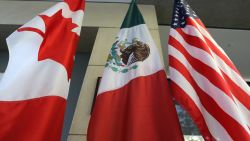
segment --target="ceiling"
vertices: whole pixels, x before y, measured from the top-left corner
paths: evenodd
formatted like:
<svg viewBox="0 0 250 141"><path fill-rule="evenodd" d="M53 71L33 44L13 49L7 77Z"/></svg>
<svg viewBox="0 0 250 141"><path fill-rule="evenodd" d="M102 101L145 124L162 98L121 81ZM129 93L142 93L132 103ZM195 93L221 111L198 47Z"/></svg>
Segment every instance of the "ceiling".
<svg viewBox="0 0 250 141"><path fill-rule="evenodd" d="M250 0L188 0L189 3L192 8L198 15L207 27L212 27L236 29L250 29L250 7L249 9L250 4ZM156 8L158 23L162 25L169 25L171 21L173 6L173 1L175 0L138 0L138 3L147 4L154 4Z"/></svg>
<svg viewBox="0 0 250 141"><path fill-rule="evenodd" d="M208 28L209 27L218 28L241 29L246 29L250 30L250 10L249 5L250 7L250 0L188 0L188 1L193 9L199 16ZM138 4L155 5L159 25L170 25L173 7L173 1L175 0L137 0ZM132 0L86 0L89 2L107 2L124 3L128 3ZM60 0L43 0L46 1L62 1ZM34 0L24 0L27 1L36 1Z"/></svg>

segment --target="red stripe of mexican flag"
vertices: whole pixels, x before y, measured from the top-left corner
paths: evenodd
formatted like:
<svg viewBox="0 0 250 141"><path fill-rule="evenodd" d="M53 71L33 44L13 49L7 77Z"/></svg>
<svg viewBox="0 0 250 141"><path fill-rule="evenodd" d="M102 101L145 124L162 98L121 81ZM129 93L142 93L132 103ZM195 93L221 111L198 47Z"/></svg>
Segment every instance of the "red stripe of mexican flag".
<svg viewBox="0 0 250 141"><path fill-rule="evenodd" d="M175 108L168 89L168 86L165 72L162 65L157 48L145 24L142 16L135 2L132 2L117 38L111 49L101 82L95 105L89 125L87 137L88 141L169 141L182 141L183 139Z"/></svg>

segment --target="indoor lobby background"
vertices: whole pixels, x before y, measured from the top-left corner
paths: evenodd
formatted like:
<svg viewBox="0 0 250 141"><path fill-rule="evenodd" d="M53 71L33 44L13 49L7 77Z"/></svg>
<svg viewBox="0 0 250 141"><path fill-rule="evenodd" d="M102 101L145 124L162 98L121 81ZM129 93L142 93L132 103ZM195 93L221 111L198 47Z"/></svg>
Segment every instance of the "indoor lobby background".
<svg viewBox="0 0 250 141"><path fill-rule="evenodd" d="M96 89L97 80L102 74L109 50L111 47L119 30L128 8L128 4L129 0L92 0L87 2L84 19L83 29L81 35L76 57L70 89L63 133L62 141L86 141L86 136L88 123L91 113L92 104ZM190 4L199 16L220 46L225 50L228 55L233 61L246 81L250 82L250 67L249 63L250 49L250 20L249 11L250 1L244 0L237 1L233 0L189 0ZM0 0L0 79L6 68L9 56L5 38L22 25L44 10L55 4L55 0L41 1L37 0L29 1L22 1ZM171 21L172 9L172 0L138 0L139 6L144 18L153 38L157 45L167 71L168 64L167 53L166 47L167 47L169 27ZM188 136L199 135L198 131L185 111L176 105L183 131L184 134Z"/></svg>

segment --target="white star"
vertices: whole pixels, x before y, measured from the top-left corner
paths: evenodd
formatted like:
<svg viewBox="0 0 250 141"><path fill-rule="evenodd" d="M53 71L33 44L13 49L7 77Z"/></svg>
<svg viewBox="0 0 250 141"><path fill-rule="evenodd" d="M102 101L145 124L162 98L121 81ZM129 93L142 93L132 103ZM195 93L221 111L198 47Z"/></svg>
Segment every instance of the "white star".
<svg viewBox="0 0 250 141"><path fill-rule="evenodd" d="M176 19L175 17L174 21L178 21L177 17Z"/></svg>
<svg viewBox="0 0 250 141"><path fill-rule="evenodd" d="M175 26L177 26L177 23L172 24Z"/></svg>

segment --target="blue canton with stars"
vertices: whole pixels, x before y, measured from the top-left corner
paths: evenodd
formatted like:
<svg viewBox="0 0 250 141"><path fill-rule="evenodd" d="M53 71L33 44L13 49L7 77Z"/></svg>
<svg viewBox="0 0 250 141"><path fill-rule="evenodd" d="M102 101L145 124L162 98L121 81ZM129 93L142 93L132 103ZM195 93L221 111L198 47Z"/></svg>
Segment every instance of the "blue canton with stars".
<svg viewBox="0 0 250 141"><path fill-rule="evenodd" d="M198 17L195 12L194 12L186 1L187 0L175 0L173 16L172 21L171 27L174 28L184 28L186 25L186 18L190 17L197 18L198 18Z"/></svg>

